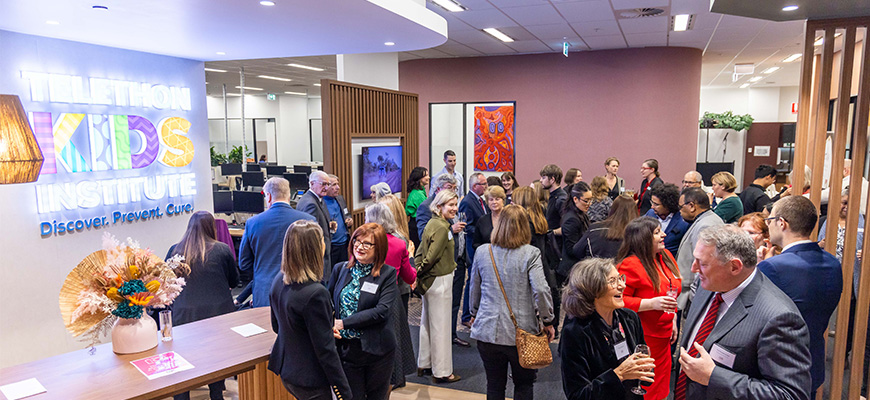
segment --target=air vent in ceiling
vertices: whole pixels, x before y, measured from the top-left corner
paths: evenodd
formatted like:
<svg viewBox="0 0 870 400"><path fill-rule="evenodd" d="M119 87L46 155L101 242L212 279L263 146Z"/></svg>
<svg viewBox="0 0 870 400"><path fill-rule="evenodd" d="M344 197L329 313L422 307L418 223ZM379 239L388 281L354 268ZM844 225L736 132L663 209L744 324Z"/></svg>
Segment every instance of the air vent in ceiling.
<svg viewBox="0 0 870 400"><path fill-rule="evenodd" d="M653 8L649 7L647 8L639 8L619 11L618 14L622 19L641 18L659 16L664 14L666 10L659 8Z"/></svg>

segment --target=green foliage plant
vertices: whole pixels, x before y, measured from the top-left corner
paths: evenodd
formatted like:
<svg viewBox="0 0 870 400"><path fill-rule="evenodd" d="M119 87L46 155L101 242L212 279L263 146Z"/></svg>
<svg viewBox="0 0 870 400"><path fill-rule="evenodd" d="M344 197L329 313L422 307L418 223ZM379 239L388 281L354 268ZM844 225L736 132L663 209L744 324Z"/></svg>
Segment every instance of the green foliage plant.
<svg viewBox="0 0 870 400"><path fill-rule="evenodd" d="M699 123L701 128L726 129L732 129L737 131L748 130L754 120L749 114L741 115L734 115L730 110L720 114L708 112L705 112Z"/></svg>

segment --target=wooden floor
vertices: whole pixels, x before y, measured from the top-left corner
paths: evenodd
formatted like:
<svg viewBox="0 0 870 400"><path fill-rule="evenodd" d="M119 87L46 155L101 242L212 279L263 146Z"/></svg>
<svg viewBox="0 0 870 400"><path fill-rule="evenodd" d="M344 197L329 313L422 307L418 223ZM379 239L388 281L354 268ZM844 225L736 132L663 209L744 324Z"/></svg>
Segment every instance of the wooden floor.
<svg viewBox="0 0 870 400"><path fill-rule="evenodd" d="M487 397L484 394L468 392L434 386L423 385L412 383L407 383L406 387L393 391L390 397L391 400L483 400ZM236 381L232 379L226 379L227 391L224 392L224 399L233 400L238 400L238 385ZM209 398L207 386L199 389L191 391L191 400L208 400Z"/></svg>

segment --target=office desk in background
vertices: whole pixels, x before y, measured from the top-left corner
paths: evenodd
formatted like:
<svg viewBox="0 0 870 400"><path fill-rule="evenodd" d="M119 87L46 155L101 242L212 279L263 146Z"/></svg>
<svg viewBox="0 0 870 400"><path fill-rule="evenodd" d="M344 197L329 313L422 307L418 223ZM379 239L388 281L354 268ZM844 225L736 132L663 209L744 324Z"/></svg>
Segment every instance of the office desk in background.
<svg viewBox="0 0 870 400"><path fill-rule="evenodd" d="M113 352L111 343L97 345L95 354L91 355L84 349L16 366L0 369L0 386L32 378L36 378L48 391L26 399L160 399L191 390L217 380L238 375L240 400L295 399L285 389L279 377L266 369L270 352L277 335L271 331L270 309L266 307L239 311L175 327L172 341L159 343L156 348L136 354L118 355ZM149 380L132 365L131 361L167 352L174 351L193 365L192 369ZM268 331L245 338L229 329L252 322Z"/></svg>

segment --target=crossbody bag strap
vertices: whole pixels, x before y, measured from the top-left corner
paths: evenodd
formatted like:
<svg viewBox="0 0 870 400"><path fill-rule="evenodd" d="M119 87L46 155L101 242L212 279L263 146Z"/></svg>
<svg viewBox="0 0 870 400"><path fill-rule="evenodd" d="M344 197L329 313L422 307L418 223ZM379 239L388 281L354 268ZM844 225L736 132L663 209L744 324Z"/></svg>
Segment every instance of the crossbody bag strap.
<svg viewBox="0 0 870 400"><path fill-rule="evenodd" d="M505 299L510 315L512 321L516 328L518 328L518 325L507 296L497 268L495 259L493 253L492 249L492 245L490 245L489 250L492 262L493 268L501 290Z"/></svg>

